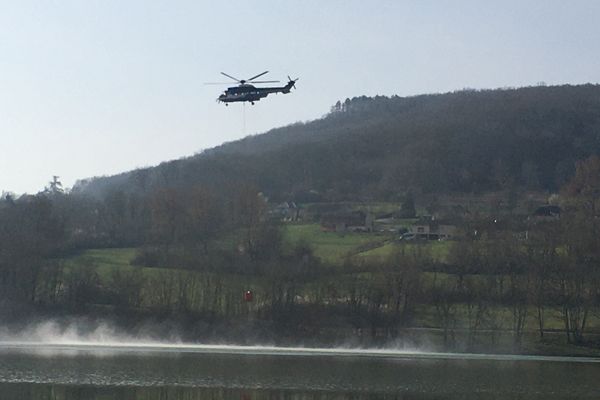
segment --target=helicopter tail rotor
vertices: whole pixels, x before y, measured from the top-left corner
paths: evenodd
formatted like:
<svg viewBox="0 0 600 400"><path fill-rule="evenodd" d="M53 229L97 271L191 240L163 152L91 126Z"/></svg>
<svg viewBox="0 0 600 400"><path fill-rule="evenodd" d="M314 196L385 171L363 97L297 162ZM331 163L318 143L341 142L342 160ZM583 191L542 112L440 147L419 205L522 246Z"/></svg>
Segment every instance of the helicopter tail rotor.
<svg viewBox="0 0 600 400"><path fill-rule="evenodd" d="M291 84L291 87L295 89L296 89L295 85L296 81L300 80L299 79L299 77L295 79L291 79L291 78L288 74L287 78L288 76L288 85Z"/></svg>

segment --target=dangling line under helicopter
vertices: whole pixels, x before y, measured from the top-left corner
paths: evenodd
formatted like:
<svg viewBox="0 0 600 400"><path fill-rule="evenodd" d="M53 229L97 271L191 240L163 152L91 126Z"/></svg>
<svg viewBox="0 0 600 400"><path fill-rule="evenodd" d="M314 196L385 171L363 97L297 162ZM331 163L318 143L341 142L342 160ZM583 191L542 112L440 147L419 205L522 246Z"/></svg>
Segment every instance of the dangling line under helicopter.
<svg viewBox="0 0 600 400"><path fill-rule="evenodd" d="M296 89L295 82L300 78L292 79L288 76L288 82L285 86L279 87L268 87L258 88L254 86L254 84L263 83L277 83L280 81L256 81L256 79L268 73L270 71L266 71L251 78L240 80L223 72L221 74L239 83L239 86L230 87L222 94L217 98L217 102L223 102L227 107L230 102L249 102L254 106L254 102L266 97L270 94L275 93L282 93L286 94L290 92L292 88ZM220 82L216 83L205 83L210 85L217 84L229 84L226 82Z"/></svg>

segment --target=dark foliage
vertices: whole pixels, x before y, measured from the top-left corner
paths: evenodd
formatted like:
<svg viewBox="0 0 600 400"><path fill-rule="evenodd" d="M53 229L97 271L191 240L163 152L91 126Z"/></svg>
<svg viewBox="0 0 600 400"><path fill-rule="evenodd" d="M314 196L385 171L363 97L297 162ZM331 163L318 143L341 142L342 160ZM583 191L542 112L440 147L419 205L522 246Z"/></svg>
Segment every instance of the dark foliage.
<svg viewBox="0 0 600 400"><path fill-rule="evenodd" d="M178 187L198 185L220 187L238 182L251 182L273 199L291 198L309 193L323 200L360 199L393 199L409 190L416 192L475 192L520 187L531 189L556 190L573 175L576 161L600 152L600 85L582 85L458 92L410 97L358 97L336 104L328 115L316 121L292 125L223 145L194 156L110 177L95 178L77 183L74 190L102 197L117 189L128 192L145 193L156 187Z"/></svg>

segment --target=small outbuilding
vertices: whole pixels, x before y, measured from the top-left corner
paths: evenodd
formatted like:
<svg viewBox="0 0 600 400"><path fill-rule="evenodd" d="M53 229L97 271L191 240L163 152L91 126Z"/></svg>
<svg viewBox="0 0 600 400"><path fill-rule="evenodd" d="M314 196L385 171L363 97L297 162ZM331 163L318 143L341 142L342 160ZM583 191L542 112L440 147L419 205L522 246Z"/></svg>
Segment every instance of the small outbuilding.
<svg viewBox="0 0 600 400"><path fill-rule="evenodd" d="M374 224L372 214L361 211L352 211L350 212L340 212L323 215L321 219L321 230L328 232L372 232Z"/></svg>
<svg viewBox="0 0 600 400"><path fill-rule="evenodd" d="M445 240L455 238L457 230L455 225L431 218L422 218L410 227L409 234L413 234L415 239L434 240Z"/></svg>

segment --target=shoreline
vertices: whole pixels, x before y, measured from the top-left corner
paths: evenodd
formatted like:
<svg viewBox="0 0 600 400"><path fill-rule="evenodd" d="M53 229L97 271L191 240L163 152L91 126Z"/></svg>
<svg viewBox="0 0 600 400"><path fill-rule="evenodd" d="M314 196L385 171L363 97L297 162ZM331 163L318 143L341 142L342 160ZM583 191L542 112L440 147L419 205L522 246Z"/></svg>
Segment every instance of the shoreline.
<svg viewBox="0 0 600 400"><path fill-rule="evenodd" d="M398 355L415 353L493 355L504 357L522 356L539 357L600 358L599 339L596 334L588 336L588 342L581 344L569 343L565 340L563 332L547 332L542 340L536 332L525 332L521 344L515 344L512 332L503 330L478 332L476 336L470 336L468 331L458 328L449 333L449 339L445 343L443 330L426 327L406 327L398 330L394 337L358 330L345 324L324 326L315 326L278 323L273 321L259 319L245 320L190 318L180 318L173 316L82 314L69 316L30 314L28 319L0 319L0 345L13 344L24 346L105 346L138 348L143 346L171 348L197 348L208 345L214 350L221 346L238 347L241 351L251 349L298 349L305 352L309 349L328 351L342 350L349 351L394 352Z"/></svg>
<svg viewBox="0 0 600 400"><path fill-rule="evenodd" d="M16 341L6 341L0 340L0 352L22 352L30 354L43 354L47 352L56 352L92 354L99 353L104 356L108 354L147 353L181 353L231 355L303 357L344 357L396 359L433 360L497 361L520 362L600 363L600 357L578 356L557 356L520 354L449 352L440 352L416 350L405 350L389 348L348 348L324 347L316 348L312 347L256 346L212 344L176 343L171 344L166 342L103 342L67 341L62 342Z"/></svg>

